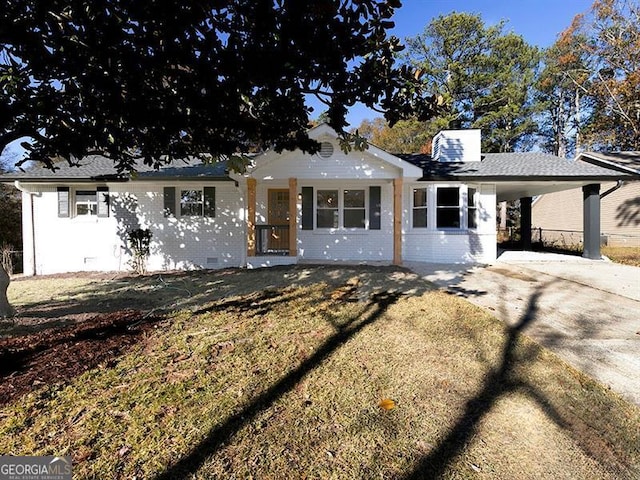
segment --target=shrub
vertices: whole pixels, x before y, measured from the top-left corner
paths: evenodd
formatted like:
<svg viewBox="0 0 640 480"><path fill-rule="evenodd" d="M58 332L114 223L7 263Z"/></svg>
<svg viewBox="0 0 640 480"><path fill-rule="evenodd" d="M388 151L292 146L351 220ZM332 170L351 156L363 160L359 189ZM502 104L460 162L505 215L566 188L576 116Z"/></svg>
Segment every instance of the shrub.
<svg viewBox="0 0 640 480"><path fill-rule="evenodd" d="M139 228L128 232L127 236L130 247L132 251L132 257L128 264L139 274L142 275L146 273L146 265L148 257L150 253L150 245L152 236L152 232L148 229Z"/></svg>

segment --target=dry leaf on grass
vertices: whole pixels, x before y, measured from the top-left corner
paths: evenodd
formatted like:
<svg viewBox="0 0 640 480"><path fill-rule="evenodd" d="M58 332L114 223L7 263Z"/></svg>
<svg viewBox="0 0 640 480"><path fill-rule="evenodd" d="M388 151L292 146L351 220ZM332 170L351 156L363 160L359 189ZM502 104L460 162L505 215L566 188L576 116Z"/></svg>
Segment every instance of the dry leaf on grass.
<svg viewBox="0 0 640 480"><path fill-rule="evenodd" d="M380 401L379 406L384 410L388 411L393 409L397 406L396 405L395 401L391 399L384 399Z"/></svg>
<svg viewBox="0 0 640 480"><path fill-rule="evenodd" d="M131 447L127 445L123 445L118 451L118 455L119 457L123 457L128 454L131 450Z"/></svg>

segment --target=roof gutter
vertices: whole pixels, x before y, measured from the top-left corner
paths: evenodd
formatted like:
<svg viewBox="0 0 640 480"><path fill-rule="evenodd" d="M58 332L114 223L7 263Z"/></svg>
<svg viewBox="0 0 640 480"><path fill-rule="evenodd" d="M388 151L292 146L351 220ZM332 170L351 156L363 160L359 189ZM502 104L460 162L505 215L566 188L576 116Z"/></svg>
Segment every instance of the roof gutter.
<svg viewBox="0 0 640 480"><path fill-rule="evenodd" d="M20 181L16 180L14 183L15 188L16 188L23 193L30 195L30 222L32 254L32 275L35 276L36 274L36 257L35 228L34 205L34 196L41 196L41 192L34 192L27 189L21 185Z"/></svg>
<svg viewBox="0 0 640 480"><path fill-rule="evenodd" d="M631 178L631 176L627 174L604 176L589 175L577 176L573 176L563 175L559 176L547 175L534 176L530 175L513 175L509 176L489 175L438 175L424 176L417 181L423 182L447 181L470 182L468 181L481 182L512 182L516 181L521 182L547 182L551 181L560 182L588 182L619 181L621 177Z"/></svg>
<svg viewBox="0 0 640 480"><path fill-rule="evenodd" d="M599 195L600 199L601 199L621 188L625 183L623 180L618 180L616 185L604 192Z"/></svg>
<svg viewBox="0 0 640 480"><path fill-rule="evenodd" d="M18 179L9 177L4 179L0 179L0 183L13 183L17 182L28 183L36 183L41 184L45 183L50 184L65 184L88 183L125 182L129 180L116 177L93 177L89 178L85 177L22 177Z"/></svg>

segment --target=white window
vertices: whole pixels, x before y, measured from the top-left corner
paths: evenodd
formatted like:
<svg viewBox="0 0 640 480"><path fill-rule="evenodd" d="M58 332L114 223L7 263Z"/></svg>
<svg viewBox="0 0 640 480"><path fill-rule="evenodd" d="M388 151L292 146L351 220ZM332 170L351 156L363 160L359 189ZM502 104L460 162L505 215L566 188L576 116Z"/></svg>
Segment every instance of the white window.
<svg viewBox="0 0 640 480"><path fill-rule="evenodd" d="M460 187L437 187L436 194L436 224L437 228L461 228L460 219Z"/></svg>
<svg viewBox="0 0 640 480"><path fill-rule="evenodd" d="M413 222L412 224L413 228L427 228L427 212L428 214L427 204L428 188L417 188L413 190L413 195L412 216Z"/></svg>
<svg viewBox="0 0 640 480"><path fill-rule="evenodd" d="M185 217L216 217L216 203L215 199L216 191L215 187L204 187L200 189L196 188L179 190L180 194L179 199L179 208L180 216ZM176 187L164 187L163 195L164 197L164 217L175 216L176 208Z"/></svg>
<svg viewBox="0 0 640 480"><path fill-rule="evenodd" d="M86 216L97 215L98 211L97 193L96 190L91 191L85 190L77 190L75 193L75 210L77 216Z"/></svg>
<svg viewBox="0 0 640 480"><path fill-rule="evenodd" d="M339 213L338 190L317 190L317 210L316 214L317 228L338 228L339 222Z"/></svg>
<svg viewBox="0 0 640 480"><path fill-rule="evenodd" d="M477 207L477 198L478 194L476 188L469 187L467 194L467 207L468 229L477 229L477 214L478 216Z"/></svg>
<svg viewBox="0 0 640 480"><path fill-rule="evenodd" d="M317 190L316 195L316 228L325 228L365 229L367 225L367 211L366 204L367 200L366 191L363 189L334 189L330 190Z"/></svg>
<svg viewBox="0 0 640 480"><path fill-rule="evenodd" d="M180 216L203 216L203 199L202 190L181 190L180 201Z"/></svg>
<svg viewBox="0 0 640 480"><path fill-rule="evenodd" d="M365 228L366 224L365 194L365 190L344 190L343 196L344 200L343 223L344 228Z"/></svg>

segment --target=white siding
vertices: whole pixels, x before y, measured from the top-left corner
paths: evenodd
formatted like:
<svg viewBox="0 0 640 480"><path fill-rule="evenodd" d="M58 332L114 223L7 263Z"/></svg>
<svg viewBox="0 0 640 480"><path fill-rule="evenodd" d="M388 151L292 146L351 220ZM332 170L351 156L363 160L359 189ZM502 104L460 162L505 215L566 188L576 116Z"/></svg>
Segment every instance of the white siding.
<svg viewBox="0 0 640 480"><path fill-rule="evenodd" d="M439 162L447 163L452 162L460 162L481 161L481 131L478 129L468 129L466 130L445 130L440 132L435 136L433 141L434 149L434 159Z"/></svg>
<svg viewBox="0 0 640 480"><path fill-rule="evenodd" d="M55 186L25 185L27 189L34 190L36 273L41 274L87 270L104 271L130 270L126 233L137 228L150 228L153 235L148 267L150 271L180 269L275 265L294 262L298 259L323 262L338 261L393 262L393 179L403 176L403 165L384 160L370 151L344 154L333 139L334 154L329 158L292 152L264 160L250 175L257 180L256 197L256 224L268 223L268 188L288 188L288 178L297 178L297 259L258 257L247 259L246 221L247 201L245 177L238 177L239 187L233 182L179 183L162 183L139 181L108 184L111 201L109 218L81 217L59 218L57 212L57 192ZM436 184L419 183L412 177L403 179L402 260L440 263L489 262L496 259L495 206L495 185L477 185L479 221L476 229L467 229L465 213L461 217L461 228L453 230L435 229ZM366 216L370 216L368 196L372 185L381 188L381 229L375 230L346 228L302 230L301 202L298 197L303 187L334 190L356 189L365 190ZM190 217L164 218L163 187L176 186L176 198L180 197L180 189L200 189L204 186L216 186L216 218ZM412 229L412 188L427 187L429 192L429 229ZM32 273L31 226L29 196L25 193L23 210L25 273ZM75 189L92 190L96 185L71 185L71 206ZM466 202L467 185L452 184L461 188L463 202ZM461 211L466 212L464 203Z"/></svg>
<svg viewBox="0 0 640 480"><path fill-rule="evenodd" d="M386 162L367 151L362 152L354 151L346 154L340 149L338 142L333 141L334 153L330 158L324 158L317 154L310 155L299 152L289 152L269 161L265 164L256 168L252 176L258 180L281 179L292 177L300 179L334 179L338 180L351 179L392 179L400 176L400 169Z"/></svg>
<svg viewBox="0 0 640 480"><path fill-rule="evenodd" d="M109 218L81 217L59 218L57 212L57 190L52 186L25 185L29 190L37 192L34 201L36 240L36 274L44 274L87 270L94 271L112 271L129 270L126 236L127 231L137 228L150 228L153 235L148 267L150 271L159 270L199 268L217 268L243 265L246 246L242 195L232 182L206 183L216 187L216 218L165 218L163 212L163 184L136 182L108 184L111 201ZM32 263L30 235L25 235L25 273L33 273L29 267ZM168 184L177 187L177 197L180 189L203 188L201 184ZM31 231L28 211L24 216L24 232ZM95 187L88 185L72 185L71 190L90 190Z"/></svg>
<svg viewBox="0 0 640 480"><path fill-rule="evenodd" d="M288 188L288 178L297 178L298 194L302 187L314 187L314 192L320 189L363 189L367 191L370 186L381 186L381 230L357 229L326 229L302 230L301 202L298 200L297 223L298 221L297 244L298 257L305 260L332 261L382 261L391 262L393 258L393 187L391 180L401 175L401 169L379 158L368 151L343 153L337 141L322 137L321 141L332 141L334 149L332 157L324 158L319 155L309 155L298 152L290 152L260 165L253 171L252 176L257 179L256 196L256 224L268 222L267 192L269 188ZM368 215L369 206L367 199L366 207Z"/></svg>
<svg viewBox="0 0 640 480"><path fill-rule="evenodd" d="M478 189L478 223L476 229L467 229L465 215L463 215L463 224L461 229L435 229L436 215L436 186L456 186L461 188L463 209L466 210L466 198L467 186L462 184L437 184L416 183L407 185L404 192L403 211L403 259L407 261L416 261L432 263L455 263L492 262L497 258L496 233L496 198L494 185L471 185ZM413 188L428 188L428 228L412 228L412 202Z"/></svg>
<svg viewBox="0 0 640 480"><path fill-rule="evenodd" d="M393 258L393 185L389 182L366 183L362 182L314 182L308 181L299 181L299 187L314 187L314 193L319 189L367 189L371 186L381 186L381 226L380 230L358 229L326 229L302 230L301 206L298 210L298 257L307 260L330 261L381 261L392 262ZM366 210L368 216L368 196L367 192ZM316 216L314 210L314 222Z"/></svg>

